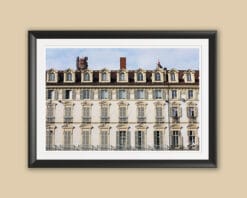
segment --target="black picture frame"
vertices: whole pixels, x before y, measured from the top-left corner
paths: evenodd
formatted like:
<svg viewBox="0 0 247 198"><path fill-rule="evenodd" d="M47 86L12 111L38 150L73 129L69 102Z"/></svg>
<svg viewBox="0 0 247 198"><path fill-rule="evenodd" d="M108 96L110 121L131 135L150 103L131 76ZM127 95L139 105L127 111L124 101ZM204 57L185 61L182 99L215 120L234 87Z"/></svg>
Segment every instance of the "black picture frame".
<svg viewBox="0 0 247 198"><path fill-rule="evenodd" d="M217 103L216 105L217 97L217 89L216 78L217 74L216 57L216 39L217 31L139 31L42 31L37 30L33 31L28 31L28 167L31 168L105 168L217 168L217 144L216 140L217 130ZM199 38L201 39L206 38L209 42L209 77L208 81L209 89L209 94L208 98L209 104L209 160L38 160L36 155L37 139L36 133L37 121L36 113L37 111L37 102L36 87L37 77L36 73L37 65L37 55L36 51L37 39L43 39L41 38L50 39L66 39L95 38L112 38L110 39L119 38L132 38L136 39L141 38L148 38L155 39L159 38L180 39L194 39Z"/></svg>

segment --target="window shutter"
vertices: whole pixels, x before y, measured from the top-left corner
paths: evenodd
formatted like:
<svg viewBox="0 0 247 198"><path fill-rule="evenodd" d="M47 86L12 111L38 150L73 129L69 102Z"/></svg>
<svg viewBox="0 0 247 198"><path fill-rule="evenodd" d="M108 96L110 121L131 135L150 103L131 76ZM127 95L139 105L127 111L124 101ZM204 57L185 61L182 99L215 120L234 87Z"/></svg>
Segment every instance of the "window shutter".
<svg viewBox="0 0 247 198"><path fill-rule="evenodd" d="M112 90L108 90L108 99L112 99Z"/></svg>
<svg viewBox="0 0 247 198"><path fill-rule="evenodd" d="M128 88L126 91L126 98L129 99L130 99L130 90Z"/></svg>
<svg viewBox="0 0 247 198"><path fill-rule="evenodd" d="M128 129L127 134L127 149L131 149L131 133Z"/></svg>
<svg viewBox="0 0 247 198"><path fill-rule="evenodd" d="M116 149L119 149L119 131L116 131Z"/></svg>
<svg viewBox="0 0 247 198"><path fill-rule="evenodd" d="M57 100L58 100L58 90L54 90L54 99Z"/></svg>
<svg viewBox="0 0 247 198"><path fill-rule="evenodd" d="M121 91L117 90L116 91L116 98L118 101L119 97L119 92Z"/></svg>
<svg viewBox="0 0 247 198"><path fill-rule="evenodd" d="M148 99L148 90L145 90L145 99Z"/></svg>
<svg viewBox="0 0 247 198"><path fill-rule="evenodd" d="M76 100L76 90L72 90L72 99L75 100Z"/></svg>
<svg viewBox="0 0 247 198"><path fill-rule="evenodd" d="M162 90L162 96L165 101L166 97L165 90Z"/></svg>
<svg viewBox="0 0 247 198"><path fill-rule="evenodd" d="M93 101L94 97L94 90L90 90L90 99L92 99Z"/></svg>
<svg viewBox="0 0 247 198"><path fill-rule="evenodd" d="M66 97L65 98L66 94L66 90L62 90L62 98L65 99Z"/></svg>

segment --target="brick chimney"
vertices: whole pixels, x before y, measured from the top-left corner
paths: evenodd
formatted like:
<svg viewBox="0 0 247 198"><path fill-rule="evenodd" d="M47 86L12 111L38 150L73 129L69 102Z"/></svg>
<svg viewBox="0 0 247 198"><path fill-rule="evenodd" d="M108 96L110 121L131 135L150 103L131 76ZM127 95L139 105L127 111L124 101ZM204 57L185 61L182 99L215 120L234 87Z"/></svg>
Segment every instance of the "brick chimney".
<svg viewBox="0 0 247 198"><path fill-rule="evenodd" d="M126 68L126 57L120 57L120 70L125 70Z"/></svg>

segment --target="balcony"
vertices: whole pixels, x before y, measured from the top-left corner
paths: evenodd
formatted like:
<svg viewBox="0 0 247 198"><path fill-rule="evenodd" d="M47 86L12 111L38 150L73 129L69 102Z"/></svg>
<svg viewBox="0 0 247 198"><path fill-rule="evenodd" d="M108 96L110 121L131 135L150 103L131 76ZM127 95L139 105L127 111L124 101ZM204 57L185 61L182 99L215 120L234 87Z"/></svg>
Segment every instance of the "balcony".
<svg viewBox="0 0 247 198"><path fill-rule="evenodd" d="M145 123L146 121L146 117L138 117L137 120L138 123Z"/></svg>
<svg viewBox="0 0 247 198"><path fill-rule="evenodd" d="M175 123L180 123L180 118L177 116L172 116L172 122Z"/></svg>
<svg viewBox="0 0 247 198"><path fill-rule="evenodd" d="M109 123L110 122L110 118L108 117L101 117L101 123Z"/></svg>
<svg viewBox="0 0 247 198"><path fill-rule="evenodd" d="M119 117L119 123L128 123L128 117Z"/></svg>
<svg viewBox="0 0 247 198"><path fill-rule="evenodd" d="M196 117L194 116L190 116L189 119L189 123L196 123L197 121Z"/></svg>
<svg viewBox="0 0 247 198"><path fill-rule="evenodd" d="M164 123L164 117L156 117L156 123L159 124Z"/></svg>
<svg viewBox="0 0 247 198"><path fill-rule="evenodd" d="M91 123L91 117L82 117L82 123L86 123L84 124L88 123Z"/></svg>
<svg viewBox="0 0 247 198"><path fill-rule="evenodd" d="M52 117L47 117L46 120L47 123L55 123L55 117L54 116Z"/></svg>
<svg viewBox="0 0 247 198"><path fill-rule="evenodd" d="M73 123L73 117L64 117L64 123L68 123L66 124L70 123Z"/></svg>

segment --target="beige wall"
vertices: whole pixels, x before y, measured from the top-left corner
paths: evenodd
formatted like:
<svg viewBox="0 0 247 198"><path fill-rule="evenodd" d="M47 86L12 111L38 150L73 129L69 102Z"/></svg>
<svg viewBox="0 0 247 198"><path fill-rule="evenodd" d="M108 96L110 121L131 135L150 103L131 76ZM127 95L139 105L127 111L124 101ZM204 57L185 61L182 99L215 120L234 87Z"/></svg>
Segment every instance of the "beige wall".
<svg viewBox="0 0 247 198"><path fill-rule="evenodd" d="M239 96L244 101L247 95L245 91L237 91L242 89L246 91L246 74L247 70L246 59L247 32L246 23L247 18L245 1L220 1L210 0L200 1L196 0L178 1L134 1L127 0L123 1L110 0L98 1L54 1L43 0L37 1L20 1L2 0L0 8L0 21L1 75L1 142L0 147L1 159L0 180L1 186L0 197L61 197L169 197L224 197L243 197L246 192L246 181L240 182L247 177L246 145L247 131L244 126L246 115L246 106L239 102L235 102ZM215 169L71 169L27 169L27 50L27 31L31 29L45 29L54 30L63 29L67 30L80 29L156 29L160 30L179 29L215 29L219 31L218 48L218 79L219 87L218 91L219 129L218 134L219 168Z"/></svg>

